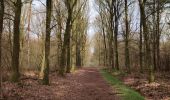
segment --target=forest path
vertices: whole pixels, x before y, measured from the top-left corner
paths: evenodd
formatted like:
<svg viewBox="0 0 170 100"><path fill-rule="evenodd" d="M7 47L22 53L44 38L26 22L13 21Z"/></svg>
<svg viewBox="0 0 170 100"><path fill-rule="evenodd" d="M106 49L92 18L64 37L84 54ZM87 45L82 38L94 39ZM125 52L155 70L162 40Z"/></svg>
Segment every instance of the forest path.
<svg viewBox="0 0 170 100"><path fill-rule="evenodd" d="M55 73L51 74L50 77L51 83L50 81L50 86L47 86L39 85L37 81L29 80L22 81L22 87L18 86L12 86L14 87L10 89L8 88L8 91L5 91L9 93L9 94L7 99L11 99L14 100L15 97L16 99L17 100L62 100L119 100L119 98L120 97L116 96L116 93L108 83L104 80L99 71L97 68L83 68L81 69L76 71L76 72L69 74L68 74L63 78L64 77L60 77ZM8 86L7 86L6 87L10 87Z"/></svg>

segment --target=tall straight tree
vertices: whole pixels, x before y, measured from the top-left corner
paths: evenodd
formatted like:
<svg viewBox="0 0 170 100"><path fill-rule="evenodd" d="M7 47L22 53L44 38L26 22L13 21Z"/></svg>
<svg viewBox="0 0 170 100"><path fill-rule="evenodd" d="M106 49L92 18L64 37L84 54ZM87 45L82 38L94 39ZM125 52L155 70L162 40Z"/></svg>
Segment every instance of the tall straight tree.
<svg viewBox="0 0 170 100"><path fill-rule="evenodd" d="M110 71L112 68L113 70L115 66L113 65L116 65L114 59L115 61L114 56L115 52L114 51L115 47L114 49L113 45L114 47L113 42L115 43L113 33L114 35L114 0L108 1L110 0L106 0L106 1L108 8L109 16L109 20L108 25L109 23L108 31L109 29L108 33L110 33L106 36L108 36L109 50L109 55L108 53L109 57L109 59Z"/></svg>
<svg viewBox="0 0 170 100"><path fill-rule="evenodd" d="M4 10L4 0L1 0L0 3L0 100L2 97L1 98L2 94L2 67L1 58L2 54L1 56L2 52L2 38L3 28L3 24Z"/></svg>
<svg viewBox="0 0 170 100"><path fill-rule="evenodd" d="M145 44L146 52L146 63L145 61L146 65L146 66L149 70L149 77L148 78L150 83L154 81L154 71L153 73L154 69L153 66L151 60L152 62L151 57L151 52L150 43L149 38L150 40L150 34L148 29L146 16L145 12L145 8L146 0L138 0L140 9L140 14L142 22L143 28L144 43Z"/></svg>
<svg viewBox="0 0 170 100"><path fill-rule="evenodd" d="M52 0L47 0L46 3L46 31L45 44L44 57L43 61L44 60L42 64L42 71L41 69L42 73L41 71L42 76L41 74L42 78L42 84L45 85L49 85L49 66L50 60L49 62L50 48L50 38L51 30L50 26L51 22L52 8Z"/></svg>
<svg viewBox="0 0 170 100"><path fill-rule="evenodd" d="M139 60L140 68L140 72L143 73L143 41L142 43L143 37L143 27L141 15L140 16L140 27L139 40Z"/></svg>
<svg viewBox="0 0 170 100"><path fill-rule="evenodd" d="M158 69L160 69L160 33L161 35L160 28L160 13L161 15L160 11L161 7L160 2L161 4L160 0L156 0L156 6L157 4L156 11L156 17L157 15L156 20L156 24L157 22L156 27L156 55L157 63L156 64ZM161 1L163 2L167 1L165 0L166 1Z"/></svg>
<svg viewBox="0 0 170 100"><path fill-rule="evenodd" d="M12 61L12 71L13 69L11 81L14 82L18 82L19 80L20 75L19 70L19 60L20 44L20 24L21 12L22 4L21 0L17 0L15 6L14 13L15 11L14 24L14 29L13 42L13 46Z"/></svg>
<svg viewBox="0 0 170 100"><path fill-rule="evenodd" d="M125 24L126 28L125 35L125 65L127 68L127 72L130 73L130 64L129 51L129 26L128 13L128 4L127 0L125 0Z"/></svg>
<svg viewBox="0 0 170 100"><path fill-rule="evenodd" d="M119 25L119 20L120 16L119 12L120 8L119 10L119 5L120 1L118 0L112 0L112 6L114 6L114 21L111 23L114 23L114 46L115 52L114 50L115 54L115 66L118 71L119 69L119 60L118 47L118 33L119 27L118 29Z"/></svg>
<svg viewBox="0 0 170 100"><path fill-rule="evenodd" d="M73 17L73 10L77 3L77 0L65 0L65 4L67 8L67 12L68 14L67 19L65 32L64 37L64 43L63 43L61 56L60 65L59 73L62 77L64 74L64 73L66 62L67 64L67 68L66 68L67 70L65 71L69 73L70 71L70 41L71 33L72 25L73 21L72 23ZM67 60L66 57L66 51L67 53Z"/></svg>

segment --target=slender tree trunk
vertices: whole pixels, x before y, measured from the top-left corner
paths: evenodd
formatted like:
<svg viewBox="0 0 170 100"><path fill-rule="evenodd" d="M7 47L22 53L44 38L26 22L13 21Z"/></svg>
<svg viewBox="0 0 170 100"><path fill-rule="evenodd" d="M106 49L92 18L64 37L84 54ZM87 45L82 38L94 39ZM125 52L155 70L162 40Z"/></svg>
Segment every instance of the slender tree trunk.
<svg viewBox="0 0 170 100"><path fill-rule="evenodd" d="M61 58L61 54L62 50L61 52L62 46L62 35L61 37L62 33L62 23L61 19L62 19L60 15L61 13L59 8L59 13L58 20L59 18L58 22L58 26L59 32L57 36L58 42L58 65L60 65L61 60L60 62Z"/></svg>
<svg viewBox="0 0 170 100"><path fill-rule="evenodd" d="M142 43L143 39L143 29L142 25L143 27L142 22L141 13L140 15L140 35L139 39L140 37L139 46L139 58L140 68L140 72L143 73L143 41Z"/></svg>
<svg viewBox="0 0 170 100"><path fill-rule="evenodd" d="M150 35L148 29L147 23L146 22L145 7L145 2L141 1L143 0L137 0L139 1L140 11L142 19L143 29L144 38L146 49L146 66L149 70L149 77L148 78L150 83L154 81L154 69L152 64L151 55L150 41L149 40Z"/></svg>
<svg viewBox="0 0 170 100"><path fill-rule="evenodd" d="M28 40L27 38L28 44L26 45L28 45L27 58L28 62L27 60L28 65L27 63L28 67L30 67L30 30L31 32L30 25L31 20L32 8L32 0L30 2L30 3L29 7L30 5L29 9L28 20L28 27L27 32L28 30Z"/></svg>
<svg viewBox="0 0 170 100"><path fill-rule="evenodd" d="M157 11L157 20L156 18L157 25L156 23L157 27L156 26L157 31L155 32L157 32L156 37L156 55L157 61L156 65L157 63L157 68L160 69L160 32L161 34L160 29L160 2L161 1L157 0L157 9L156 7Z"/></svg>
<svg viewBox="0 0 170 100"><path fill-rule="evenodd" d="M128 9L127 0L125 0L125 20L126 26L125 39L125 65L127 68L127 72L130 73L131 72L130 68L130 64L129 51L129 27L128 14Z"/></svg>
<svg viewBox="0 0 170 100"><path fill-rule="evenodd" d="M99 67L101 64L101 46L100 42L101 44L100 40L100 36L98 36L99 42L98 40L99 43L98 48L99 46L98 51L99 49L99 55L98 53L99 56L99 60L98 58L99 62Z"/></svg>
<svg viewBox="0 0 170 100"><path fill-rule="evenodd" d="M156 23L157 25L156 20L156 16L155 15L157 14L153 13L152 18L153 16L152 20L153 18L153 27L152 31L153 29L151 37L152 47L152 57L154 70L157 70L157 65L156 52L156 41L157 33L157 29L156 31L157 26ZM153 0L153 11L156 11L156 0Z"/></svg>
<svg viewBox="0 0 170 100"><path fill-rule="evenodd" d="M81 44L77 43L76 48L76 64L77 68L80 68L81 66L81 58L80 49L80 45Z"/></svg>
<svg viewBox="0 0 170 100"><path fill-rule="evenodd" d="M67 36L67 47L66 45L67 49L67 62L66 69L66 73L70 73L71 69L71 58L70 53L71 55L70 46L71 42L70 44L71 40L71 38L70 40L71 36L72 23L71 20L72 22L72 12L70 9L71 12L67 12L71 14L69 14L70 16L68 17L71 17L70 19L71 19L70 21L69 28L67 32L68 33Z"/></svg>
<svg viewBox="0 0 170 100"><path fill-rule="evenodd" d="M1 62L2 56L2 38L3 28L3 24L4 10L4 0L1 0L0 3L0 99L2 99L2 94L3 96L2 91L2 71L3 73L2 68L2 60Z"/></svg>
<svg viewBox="0 0 170 100"><path fill-rule="evenodd" d="M20 75L19 70L19 60L20 46L20 24L21 12L22 4L21 0L17 0L16 2L15 9L14 26L14 30L13 41L13 48L12 63L12 71L13 69L11 81L14 82L18 82L19 80Z"/></svg>
<svg viewBox="0 0 170 100"><path fill-rule="evenodd" d="M45 42L45 46L44 59L43 57L44 60L42 66L43 75L41 76L43 76L42 79L42 84L45 85L49 85L49 68L50 60L49 62L50 48L50 36L51 30L50 26L51 22L52 6L52 0L47 0L46 3L47 7L46 8L46 33Z"/></svg>
<svg viewBox="0 0 170 100"><path fill-rule="evenodd" d="M104 26L102 28L103 32L101 33L103 33L103 37L104 49L104 66L107 66L107 50L106 39ZM104 25L104 23L102 19L102 25Z"/></svg>
<svg viewBox="0 0 170 100"><path fill-rule="evenodd" d="M115 29L114 34L114 44L115 48L114 46L115 51L114 49L115 55L115 67L118 71L119 69L119 62L118 49L118 27L119 23L118 18L119 20L118 15L119 15L118 6L118 1L116 0L111 2L113 2L113 5L115 5L114 8L115 18L114 22L112 21L113 24L115 21L115 26L114 31Z"/></svg>
<svg viewBox="0 0 170 100"><path fill-rule="evenodd" d="M102 33L104 46L104 65L106 68L107 64L107 57L108 59L107 54L107 48L106 39L105 30L104 21L104 17L103 13L100 14L102 25ZM100 6L102 5L100 3L99 8L102 13L102 10Z"/></svg>
<svg viewBox="0 0 170 100"><path fill-rule="evenodd" d="M113 12L114 8L113 10L114 4L114 0L111 1L110 14L110 39L109 43L110 41L109 47L110 45L110 52L109 56L110 54L110 59L111 69L115 69L115 65L114 67L115 63L115 59L117 58L114 59L115 52L113 52L117 50L113 50L117 48L114 48L113 43L114 45L114 38L113 33L114 35L114 29L113 31L114 27L114 10Z"/></svg>

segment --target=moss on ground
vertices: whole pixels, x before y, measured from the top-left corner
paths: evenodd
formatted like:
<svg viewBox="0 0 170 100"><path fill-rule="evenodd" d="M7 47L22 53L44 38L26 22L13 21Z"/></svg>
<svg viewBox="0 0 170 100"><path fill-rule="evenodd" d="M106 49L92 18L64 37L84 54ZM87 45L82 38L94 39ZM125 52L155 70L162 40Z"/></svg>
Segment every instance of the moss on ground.
<svg viewBox="0 0 170 100"><path fill-rule="evenodd" d="M101 70L101 73L105 80L107 80L107 82L113 86L117 91L122 98L124 100L144 100L144 97L134 90L124 84L119 79L115 77L106 70Z"/></svg>

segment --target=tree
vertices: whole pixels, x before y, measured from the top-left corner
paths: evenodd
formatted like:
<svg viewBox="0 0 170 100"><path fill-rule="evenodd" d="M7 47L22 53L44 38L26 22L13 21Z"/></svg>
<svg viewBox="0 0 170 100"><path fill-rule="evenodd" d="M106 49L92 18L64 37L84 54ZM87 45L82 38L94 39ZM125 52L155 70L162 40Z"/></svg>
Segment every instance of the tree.
<svg viewBox="0 0 170 100"><path fill-rule="evenodd" d="M143 73L143 30L142 19L140 15L140 27L139 40L139 60L140 68L140 72Z"/></svg>
<svg viewBox="0 0 170 100"><path fill-rule="evenodd" d="M67 17L66 27L64 37L64 42L62 48L61 58L60 65L59 74L63 76L64 74L66 62L67 64L66 72L70 73L68 72L70 72L70 67L71 69L70 64L70 40L72 25L73 21L72 23L73 17L73 10L75 7L77 3L77 0L65 0L65 4L67 9L68 16ZM66 52L67 54L67 60L66 57Z"/></svg>
<svg viewBox="0 0 170 100"><path fill-rule="evenodd" d="M19 62L20 46L20 24L21 12L22 4L21 0L17 0L15 5L15 9L14 11L15 15L14 20L14 25L13 32L14 30L13 41L13 46L12 61L12 71L13 69L11 81L14 82L18 82L19 80L20 75L19 70Z"/></svg>
<svg viewBox="0 0 170 100"><path fill-rule="evenodd" d="M130 73L131 72L130 69L130 64L129 51L129 26L128 13L128 4L127 0L125 0L125 23L126 27L125 36L125 65L127 68L127 72Z"/></svg>
<svg viewBox="0 0 170 100"><path fill-rule="evenodd" d="M46 3L46 30L45 45L44 56L42 64L41 75L42 73L41 77L42 75L41 80L42 78L42 84L45 85L49 85L49 66L50 62L49 58L50 52L50 41L51 27L50 28L51 22L52 8L52 0L47 0Z"/></svg>
<svg viewBox="0 0 170 100"><path fill-rule="evenodd" d="M3 28L3 24L4 10L4 0L1 0L0 3L0 100L2 97L1 98L2 94L2 62L1 60L2 56L1 58L2 54L2 38Z"/></svg>
<svg viewBox="0 0 170 100"><path fill-rule="evenodd" d="M146 17L145 10L145 6L146 0L145 1L141 0L137 0L139 1L140 13L141 18L142 22L143 28L144 41L146 50L146 65L149 70L149 78L148 76L149 82L153 82L154 80L154 72L153 71L154 69L152 64L151 55L150 40L149 41L150 37L150 34L148 29Z"/></svg>
<svg viewBox="0 0 170 100"><path fill-rule="evenodd" d="M119 69L119 62L118 47L118 32L119 28L118 30L119 24L119 20L120 16L119 12L120 8L119 10L120 1L118 0L112 0L113 4L112 5L114 9L114 20L111 22L114 23L114 45L115 49L114 47L115 51L114 49L115 53L115 67L118 71Z"/></svg>

